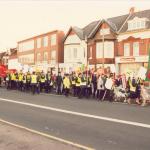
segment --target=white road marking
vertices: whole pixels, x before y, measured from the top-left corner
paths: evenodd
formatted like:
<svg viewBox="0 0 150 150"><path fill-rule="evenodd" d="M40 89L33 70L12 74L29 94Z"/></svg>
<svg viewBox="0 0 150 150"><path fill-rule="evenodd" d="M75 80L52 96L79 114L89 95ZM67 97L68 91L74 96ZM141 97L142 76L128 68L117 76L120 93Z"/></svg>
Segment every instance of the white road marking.
<svg viewBox="0 0 150 150"><path fill-rule="evenodd" d="M37 134L41 136L43 136L53 140L58 141L62 143L70 145L74 147L80 148L82 150L95 150L93 148L87 147L73 142L60 138L47 134L34 130L20 125L9 122L2 119L0 119L0 122L2 122L13 126L18 128L23 129L30 132Z"/></svg>
<svg viewBox="0 0 150 150"><path fill-rule="evenodd" d="M4 101L14 103L28 106L37 108L49 110L53 111L60 112L73 115L85 117L97 119L102 120L109 121L117 123L126 124L140 127L149 128L150 128L150 124L146 124L138 122L135 122L123 120L113 118L100 116L88 114L76 112L62 109L51 107L44 106L31 103L22 102L8 99L0 98L0 101Z"/></svg>

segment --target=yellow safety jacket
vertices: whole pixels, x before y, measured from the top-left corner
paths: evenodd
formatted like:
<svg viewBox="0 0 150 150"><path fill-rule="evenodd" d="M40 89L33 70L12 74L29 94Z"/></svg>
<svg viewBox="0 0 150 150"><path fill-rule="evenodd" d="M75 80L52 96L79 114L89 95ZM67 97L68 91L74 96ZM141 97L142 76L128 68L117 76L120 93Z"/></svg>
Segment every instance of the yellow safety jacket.
<svg viewBox="0 0 150 150"><path fill-rule="evenodd" d="M26 77L27 81L30 81L31 77L32 76L28 74Z"/></svg>
<svg viewBox="0 0 150 150"><path fill-rule="evenodd" d="M14 73L12 73L11 76L11 80L15 81L16 79L16 77Z"/></svg>
<svg viewBox="0 0 150 150"><path fill-rule="evenodd" d="M69 78L65 77L63 81L64 87L65 88L70 88L70 84L71 86Z"/></svg>
<svg viewBox="0 0 150 150"><path fill-rule="evenodd" d="M23 81L23 75L21 74L19 74L19 81Z"/></svg>
<svg viewBox="0 0 150 150"><path fill-rule="evenodd" d="M133 92L137 91L136 90L136 86L135 88L132 84L132 82L133 81L129 80L130 91Z"/></svg>
<svg viewBox="0 0 150 150"><path fill-rule="evenodd" d="M77 77L76 86L79 87L81 83L81 78Z"/></svg>
<svg viewBox="0 0 150 150"><path fill-rule="evenodd" d="M40 77L42 78L40 80L43 84L45 81L45 76L44 75Z"/></svg>
<svg viewBox="0 0 150 150"><path fill-rule="evenodd" d="M36 84L37 82L37 75L32 75L31 78L31 82L32 84Z"/></svg>

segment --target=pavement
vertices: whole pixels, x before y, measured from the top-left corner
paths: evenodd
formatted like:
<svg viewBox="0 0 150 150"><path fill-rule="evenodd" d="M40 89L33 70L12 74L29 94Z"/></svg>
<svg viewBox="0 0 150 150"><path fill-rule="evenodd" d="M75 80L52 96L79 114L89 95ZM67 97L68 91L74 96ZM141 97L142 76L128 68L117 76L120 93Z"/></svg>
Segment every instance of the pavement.
<svg viewBox="0 0 150 150"><path fill-rule="evenodd" d="M23 129L21 129L17 127L11 126L13 125L9 125L6 123L0 122L0 149L3 150L78 150L80 149L67 144L64 144L60 142L53 140L50 139L43 136L39 135L36 134Z"/></svg>
<svg viewBox="0 0 150 150"><path fill-rule="evenodd" d="M0 118L2 119L25 127L42 133L63 139L66 141L70 141L86 147L90 149L91 148L99 150L150 150L150 116L149 118L150 111L150 107L143 107L136 105L129 105L120 103L100 102L90 99L80 99L69 97L67 98L63 96L49 95L45 94L35 95L34 96L29 93L24 93L17 91L8 91L4 89L0 89Z"/></svg>

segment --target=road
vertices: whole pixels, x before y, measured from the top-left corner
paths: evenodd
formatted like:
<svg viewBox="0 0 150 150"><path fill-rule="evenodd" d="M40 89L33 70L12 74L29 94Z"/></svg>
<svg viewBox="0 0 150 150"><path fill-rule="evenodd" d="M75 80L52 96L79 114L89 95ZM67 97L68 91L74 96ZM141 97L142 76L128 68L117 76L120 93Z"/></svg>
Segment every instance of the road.
<svg viewBox="0 0 150 150"><path fill-rule="evenodd" d="M0 119L2 119L22 126L66 140L99 150L150 150L150 107L142 107L135 105L130 105L118 103L103 102L99 102L95 100L77 99L78 98L50 95L44 94L36 95L32 95L28 93L24 93L17 91L8 91L4 89L0 89Z"/></svg>

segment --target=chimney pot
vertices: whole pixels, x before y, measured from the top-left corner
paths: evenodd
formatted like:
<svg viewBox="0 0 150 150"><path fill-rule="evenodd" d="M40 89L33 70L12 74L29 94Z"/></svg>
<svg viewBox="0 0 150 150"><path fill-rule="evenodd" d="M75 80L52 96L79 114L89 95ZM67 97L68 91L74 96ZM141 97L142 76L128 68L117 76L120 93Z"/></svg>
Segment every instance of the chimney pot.
<svg viewBox="0 0 150 150"><path fill-rule="evenodd" d="M130 14L133 14L135 11L135 7L131 7L129 11Z"/></svg>

